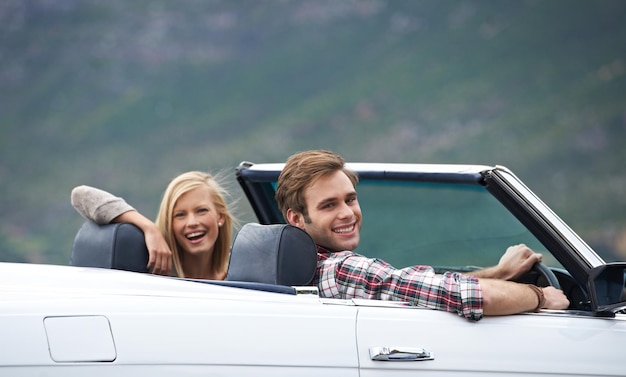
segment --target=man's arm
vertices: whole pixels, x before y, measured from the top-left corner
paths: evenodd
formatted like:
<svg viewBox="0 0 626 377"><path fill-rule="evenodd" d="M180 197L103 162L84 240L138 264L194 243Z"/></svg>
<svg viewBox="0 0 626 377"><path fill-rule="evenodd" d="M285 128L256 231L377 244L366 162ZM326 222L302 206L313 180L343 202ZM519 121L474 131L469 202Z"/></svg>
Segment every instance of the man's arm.
<svg viewBox="0 0 626 377"><path fill-rule="evenodd" d="M505 315L531 311L542 308L551 309L566 309L569 305L569 301L562 291L553 287L537 288L533 289L528 285L505 281L518 278L531 269L534 264L542 260L541 254L534 252L524 244L509 247L496 266L472 272L471 275L478 277L483 293L483 307L484 315Z"/></svg>
<svg viewBox="0 0 626 377"><path fill-rule="evenodd" d="M542 261L542 256L540 253L536 253L524 244L520 244L509 247L499 261L498 265L475 271L466 274L481 278L485 278L507 280L512 280L517 278L528 272L534 264Z"/></svg>
<svg viewBox="0 0 626 377"><path fill-rule="evenodd" d="M566 309L569 305L569 301L562 291L552 287L539 288L539 291L530 287L529 285L494 279L479 279L483 295L483 314L489 316L513 314L534 311L542 308L549 309Z"/></svg>
<svg viewBox="0 0 626 377"><path fill-rule="evenodd" d="M532 289L529 285L494 279L482 279L449 271L439 276L430 266L413 266L397 269L385 262L374 258L367 258L349 251L332 253L320 253L316 281L322 297L347 299L354 298L409 301L417 305L459 314L470 320L479 320L485 315L493 316L498 315L515 314L535 310L539 307L553 309L566 309L569 303L563 292L552 287ZM546 299L541 306L541 292Z"/></svg>

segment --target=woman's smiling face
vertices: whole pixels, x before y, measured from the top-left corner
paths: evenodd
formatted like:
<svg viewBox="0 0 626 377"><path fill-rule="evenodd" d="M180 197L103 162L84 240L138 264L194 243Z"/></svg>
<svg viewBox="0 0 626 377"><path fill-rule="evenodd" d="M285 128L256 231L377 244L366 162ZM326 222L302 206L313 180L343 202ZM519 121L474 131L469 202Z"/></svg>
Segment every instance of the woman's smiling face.
<svg viewBox="0 0 626 377"><path fill-rule="evenodd" d="M176 240L185 253L196 254L207 253L212 254L215 243L219 233L219 228L224 220L223 215L217 212L212 199L210 188L203 186L191 190L184 194L176 201L173 212L172 226Z"/></svg>

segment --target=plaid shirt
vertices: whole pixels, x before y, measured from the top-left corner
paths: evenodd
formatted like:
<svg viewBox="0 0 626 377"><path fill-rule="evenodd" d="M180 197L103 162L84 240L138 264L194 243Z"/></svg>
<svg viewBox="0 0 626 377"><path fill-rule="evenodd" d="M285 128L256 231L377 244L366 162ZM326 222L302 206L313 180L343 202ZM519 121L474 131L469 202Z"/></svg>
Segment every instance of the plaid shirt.
<svg viewBox="0 0 626 377"><path fill-rule="evenodd" d="M388 263L379 259L366 257L350 251L331 252L318 245L318 261L316 273L313 284L317 285L322 297L343 299L358 298L403 301L407 301L415 305L452 312L471 320L480 320L483 315L483 309L482 292L477 278L453 272L447 272L442 275L437 275L431 266L413 266L400 269L396 269Z"/></svg>

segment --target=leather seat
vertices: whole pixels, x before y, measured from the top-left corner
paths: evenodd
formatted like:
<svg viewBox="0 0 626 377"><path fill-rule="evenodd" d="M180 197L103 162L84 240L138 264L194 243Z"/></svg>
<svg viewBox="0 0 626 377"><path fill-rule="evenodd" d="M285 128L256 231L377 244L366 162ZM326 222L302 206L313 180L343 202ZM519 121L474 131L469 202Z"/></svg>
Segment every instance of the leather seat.
<svg viewBox="0 0 626 377"><path fill-rule="evenodd" d="M304 286L310 284L314 276L317 264L317 252L316 245L308 234L300 228L285 224L262 225L255 223L248 223L243 226L236 236L231 250L230 261L226 280L233 281L243 281L291 286Z"/></svg>
<svg viewBox="0 0 626 377"><path fill-rule="evenodd" d="M230 260L225 285L236 286L227 282L259 283L259 289L268 289L262 285L304 286L310 284L314 276L317 263L317 253L315 244L309 235L299 228L286 224L262 225L255 223L248 223L243 226L236 236L231 249ZM148 254L143 233L140 229L130 223L119 223L100 225L87 220L78 231L73 244L70 260L70 264L74 266L107 268L147 273ZM256 289L256 285L245 284L241 287L251 287Z"/></svg>
<svg viewBox="0 0 626 377"><path fill-rule="evenodd" d="M129 223L119 223L99 225L92 221L87 221L81 226L74 239L69 265L85 267L95 267L124 270L144 273L148 272L148 253L143 233L139 228Z"/></svg>

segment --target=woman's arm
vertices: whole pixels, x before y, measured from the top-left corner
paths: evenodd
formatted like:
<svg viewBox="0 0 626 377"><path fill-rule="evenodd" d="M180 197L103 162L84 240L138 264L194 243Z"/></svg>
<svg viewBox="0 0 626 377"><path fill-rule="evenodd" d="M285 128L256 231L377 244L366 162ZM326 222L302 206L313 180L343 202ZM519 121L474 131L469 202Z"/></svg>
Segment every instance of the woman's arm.
<svg viewBox="0 0 626 377"><path fill-rule="evenodd" d="M82 216L99 224L120 223L124 222L133 224L143 231L146 244L149 254L148 268L152 273L162 275L168 275L171 273L172 259L172 254L170 249L155 223L148 219L138 212L123 199L115 196L103 190L88 186L76 186L72 191L71 196L71 202L73 206Z"/></svg>
<svg viewBox="0 0 626 377"><path fill-rule="evenodd" d="M71 204L84 218L91 220L101 225L112 223L114 219L126 212L134 210L134 208L124 201L124 199L117 197L103 190L88 186L82 185L74 188L71 193Z"/></svg>
<svg viewBox="0 0 626 377"><path fill-rule="evenodd" d="M146 244L149 254L148 268L153 274L164 275L170 275L172 266L172 253L164 238L155 223L145 217L135 210L130 210L113 219L112 222L117 223L125 222L133 224L142 230L144 234Z"/></svg>

